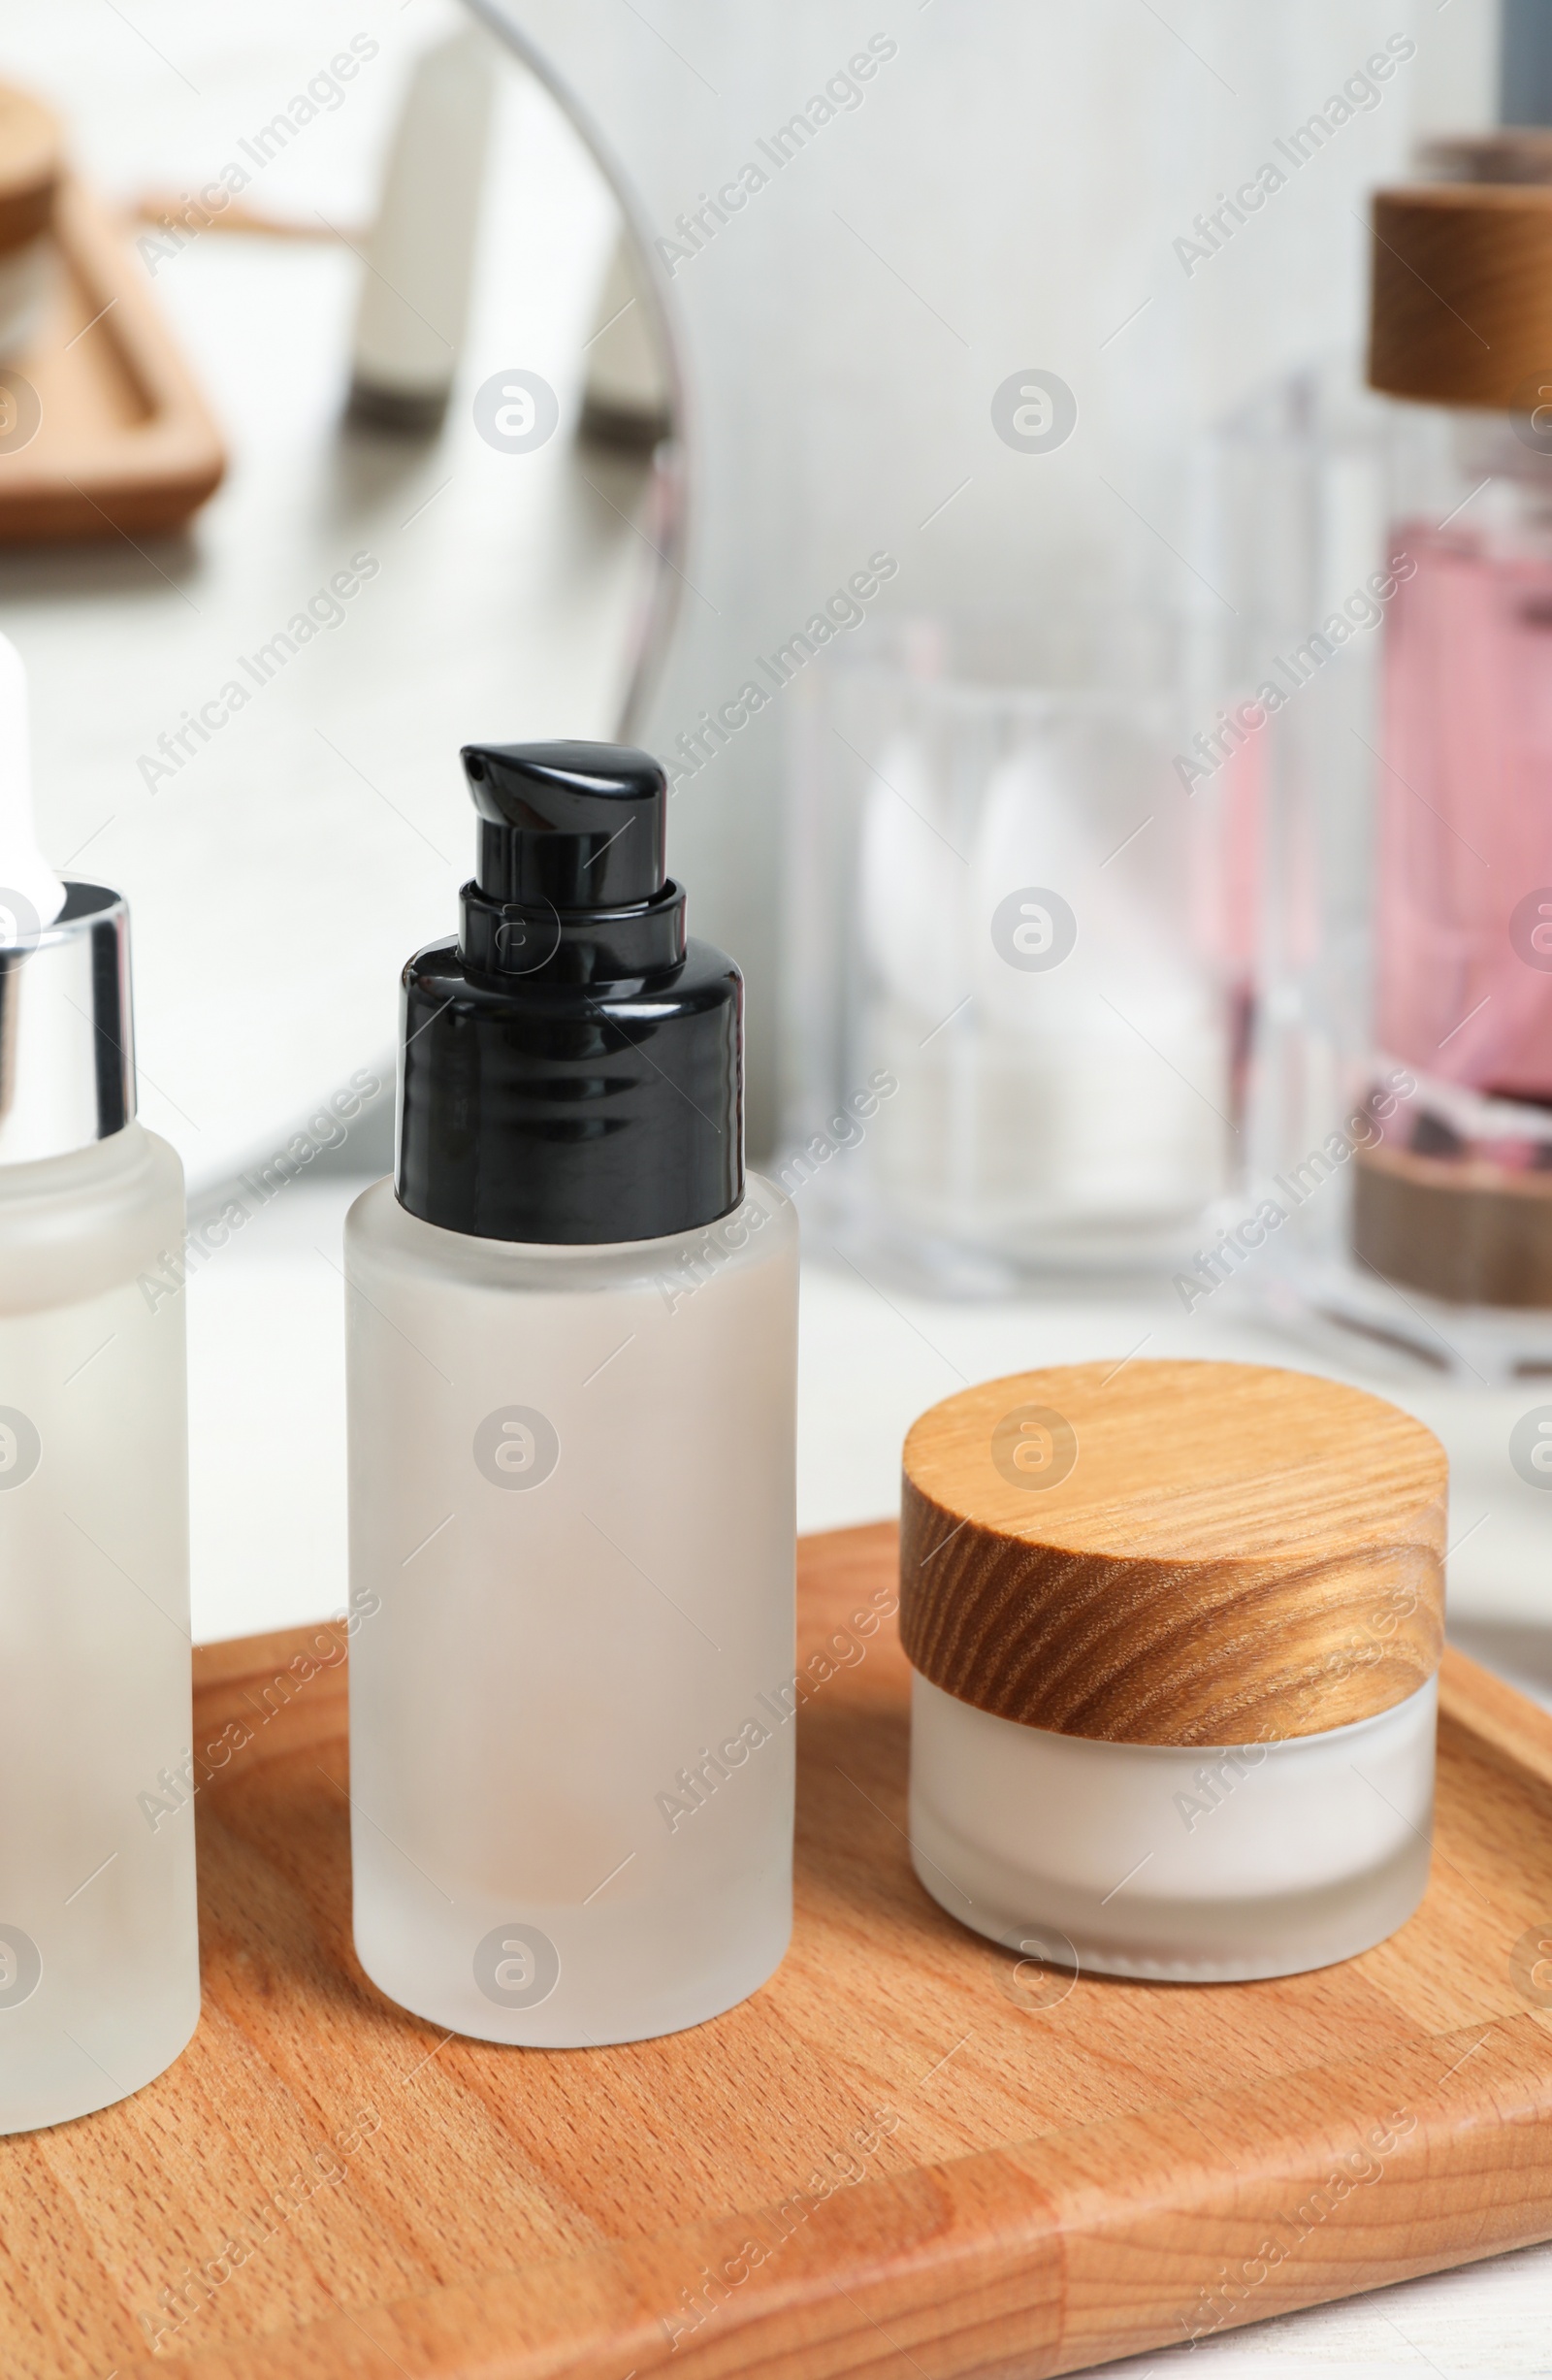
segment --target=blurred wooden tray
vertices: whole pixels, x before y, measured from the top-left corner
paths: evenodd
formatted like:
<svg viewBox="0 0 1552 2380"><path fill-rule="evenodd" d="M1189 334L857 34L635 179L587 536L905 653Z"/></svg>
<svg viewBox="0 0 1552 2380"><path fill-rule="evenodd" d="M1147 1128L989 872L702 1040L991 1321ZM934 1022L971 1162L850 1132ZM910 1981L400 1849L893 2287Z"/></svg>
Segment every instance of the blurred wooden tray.
<svg viewBox="0 0 1552 2380"><path fill-rule="evenodd" d="M8 387L0 428L0 545L153 535L177 528L214 491L226 467L220 436L161 315L150 283L116 227L81 183L67 178L57 198L53 230L58 265L57 286L40 336L14 368L37 398L38 427L23 444L7 446L16 416L13 372L0 373Z"/></svg>
<svg viewBox="0 0 1552 2380"><path fill-rule="evenodd" d="M1446 1656L1435 1879L1420 1913L1390 1942L1345 1966L1282 1981L1202 1988L1053 1978L960 1929L918 1887L905 1847L908 1677L889 1622L829 1674L822 1656L800 1725L797 1933L780 1974L746 2005L693 2033L638 2046L559 2055L445 2038L385 2003L357 1969L350 1946L344 1666L304 1632L209 1648L197 1655L196 1746L242 1719L254 1738L199 1795L206 2010L193 2045L171 2073L114 2110L0 2146L0 2365L9 2380L143 2379L169 2366L217 2380L533 2380L562 2374L926 2375L1052 2373L1470 2260L1552 2233L1552 1969L1536 1963L1552 1911L1552 1721L1458 1655ZM802 1549L800 1651L808 1657L894 1574L893 1530L880 1527L809 1540Z"/></svg>

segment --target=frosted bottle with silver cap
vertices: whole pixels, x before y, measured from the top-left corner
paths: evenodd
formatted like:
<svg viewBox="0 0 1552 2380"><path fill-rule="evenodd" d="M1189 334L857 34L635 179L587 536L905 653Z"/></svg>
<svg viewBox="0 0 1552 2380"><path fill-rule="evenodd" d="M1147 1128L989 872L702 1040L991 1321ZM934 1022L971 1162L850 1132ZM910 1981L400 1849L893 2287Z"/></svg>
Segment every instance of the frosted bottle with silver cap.
<svg viewBox="0 0 1552 2380"><path fill-rule="evenodd" d="M789 1202L742 1167L742 977L728 958L685 936L685 895L663 870L665 779L650 754L601 744L469 747L464 762L481 823L477 880L464 887L462 936L420 952L404 969L398 1173L359 1198L347 1221L352 1607L350 1738L355 1944L368 1974L396 2001L437 2025L497 2041L564 2048L651 2037L713 2017L753 1992L779 1965L792 1926L796 1225Z"/></svg>
<svg viewBox="0 0 1552 2380"><path fill-rule="evenodd" d="M113 2103L148 2083L175 2060L194 2031L200 2007L192 1807L184 1323L180 1297L146 1302L140 1279L182 1241L184 1187L178 1155L136 1122L126 908L121 897L99 885L58 881L33 835L23 668L13 646L0 637L0 2134L61 2123Z"/></svg>

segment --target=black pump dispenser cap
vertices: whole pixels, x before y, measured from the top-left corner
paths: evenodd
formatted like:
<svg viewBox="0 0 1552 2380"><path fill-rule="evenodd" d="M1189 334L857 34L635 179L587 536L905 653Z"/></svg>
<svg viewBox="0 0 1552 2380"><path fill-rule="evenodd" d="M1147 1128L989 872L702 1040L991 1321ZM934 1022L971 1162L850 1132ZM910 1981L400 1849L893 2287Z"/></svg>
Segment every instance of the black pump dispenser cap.
<svg viewBox="0 0 1552 2380"><path fill-rule="evenodd" d="M545 744L465 746L462 756L474 805L481 820L477 883L486 899L499 903L555 904L563 909L618 906L652 899L665 885L666 800L663 771L649 754L627 747L562 741Z"/></svg>
<svg viewBox="0 0 1552 2380"><path fill-rule="evenodd" d="M685 894L664 873L666 780L652 755L627 746L559 741L465 747L462 758L480 823L477 877L463 888L461 936L419 952L404 969L397 1194L407 1211L437 1226L476 1236L534 1244L599 1244L663 1237L701 1227L728 1212L742 1197L742 979L734 963L710 946L685 939Z"/></svg>

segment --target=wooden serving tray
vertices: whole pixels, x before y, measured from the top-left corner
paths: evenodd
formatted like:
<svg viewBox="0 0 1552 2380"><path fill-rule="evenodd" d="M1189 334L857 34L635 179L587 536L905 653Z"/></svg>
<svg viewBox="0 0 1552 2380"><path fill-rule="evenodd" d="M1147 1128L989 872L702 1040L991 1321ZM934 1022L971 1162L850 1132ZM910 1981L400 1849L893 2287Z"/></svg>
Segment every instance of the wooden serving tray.
<svg viewBox="0 0 1552 2380"><path fill-rule="evenodd" d="M56 248L57 286L38 338L14 368L36 394L39 426L23 444L0 452L0 545L153 535L178 527L217 487L226 465L219 434L165 323L146 275L128 250L120 231L79 180L67 178L59 187L50 236Z"/></svg>
<svg viewBox="0 0 1552 2380"><path fill-rule="evenodd" d="M169 2074L115 2109L0 2146L0 2365L9 2380L141 2380L173 2364L206 2380L622 2380L662 2367L686 2376L1051 2374L1466 2261L1552 2234L1552 1971L1536 1963L1552 1911L1552 1721L1460 1656L1446 1654L1435 1878L1422 1909L1397 1938L1350 1964L1282 1981L1198 1988L1054 1977L955 1926L915 1882L906 1847L907 1675L890 1621L836 1668L820 1656L800 1721L797 1930L785 1967L748 2005L695 2032L642 2045L568 2054L502 2048L444 2036L386 2004L355 1966L350 1940L343 1645L326 1631L253 1639L196 1655L196 1747L253 1734L198 1795L206 2005L195 2042ZM895 1575L892 1528L818 1537L802 1546L800 1650L806 1658Z"/></svg>

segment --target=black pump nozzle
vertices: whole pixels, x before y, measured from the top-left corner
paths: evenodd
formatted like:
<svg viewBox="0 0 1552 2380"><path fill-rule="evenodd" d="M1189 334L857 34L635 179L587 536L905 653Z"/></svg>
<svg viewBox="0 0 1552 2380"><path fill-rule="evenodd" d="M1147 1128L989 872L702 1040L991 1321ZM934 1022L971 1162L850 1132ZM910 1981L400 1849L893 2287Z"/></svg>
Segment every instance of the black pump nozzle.
<svg viewBox="0 0 1552 2380"><path fill-rule="evenodd" d="M465 746L461 755L481 825L476 881L480 892L490 902L588 910L632 906L655 898L665 885L666 783L661 765L644 750L578 740Z"/></svg>
<svg viewBox="0 0 1552 2380"><path fill-rule="evenodd" d="M480 824L477 879L463 886L461 935L417 953L404 969L397 1196L409 1214L452 1232L542 1246L648 1240L699 1229L731 1211L742 1197L742 978L733 962L710 945L686 939L685 892L665 877L665 777L644 750L581 741L465 746L462 757Z"/></svg>

